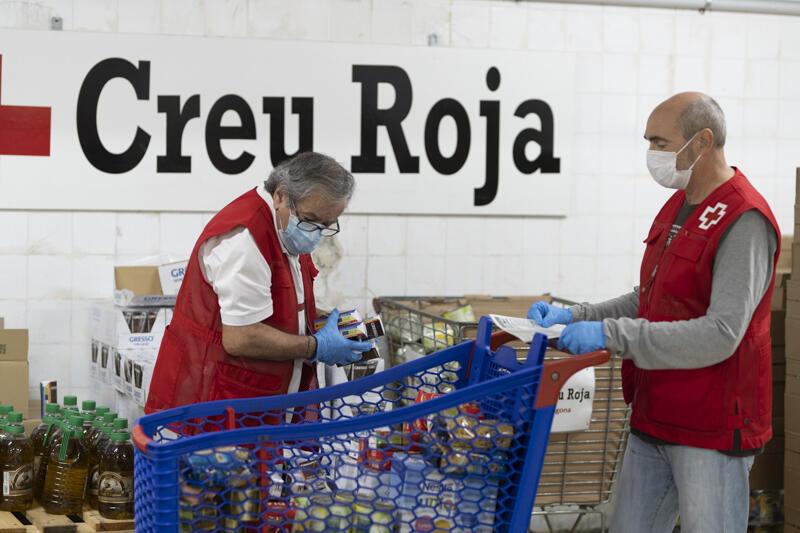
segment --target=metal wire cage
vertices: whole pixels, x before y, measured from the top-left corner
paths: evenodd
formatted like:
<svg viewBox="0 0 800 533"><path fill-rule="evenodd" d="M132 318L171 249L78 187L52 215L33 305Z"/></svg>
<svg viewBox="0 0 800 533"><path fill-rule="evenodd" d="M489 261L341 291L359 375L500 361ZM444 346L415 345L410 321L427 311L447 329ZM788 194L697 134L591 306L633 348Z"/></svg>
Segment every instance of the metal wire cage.
<svg viewBox="0 0 800 533"><path fill-rule="evenodd" d="M608 501L611 497L612 487L621 464L629 431L628 425L629 409L623 400L620 373L621 361L613 356L608 362L595 367L596 388L591 421L588 430L577 432L552 434L547 448L535 504L537 507L575 505L587 511ZM442 317L442 313L468 304L472 306L476 314L501 314L525 316L528 306L539 299L560 306L575 305L571 301L545 294L531 297L382 297L374 299L374 308L382 315L390 345L390 358L393 365L422 356L427 353L475 337L478 323L453 320ZM545 355L546 360L557 360L572 356L549 348ZM524 353L524 347L517 345L518 353ZM603 525L605 517L600 513Z"/></svg>

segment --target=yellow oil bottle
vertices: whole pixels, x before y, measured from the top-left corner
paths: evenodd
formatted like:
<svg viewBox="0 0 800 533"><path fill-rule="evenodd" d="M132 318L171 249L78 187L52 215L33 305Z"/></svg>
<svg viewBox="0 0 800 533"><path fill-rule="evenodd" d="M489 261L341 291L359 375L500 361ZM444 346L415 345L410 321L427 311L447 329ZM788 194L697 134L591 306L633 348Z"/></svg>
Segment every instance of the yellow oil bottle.
<svg viewBox="0 0 800 533"><path fill-rule="evenodd" d="M112 433L110 442L106 446L101 455L100 462L100 472L98 494L98 506L101 516L112 519L132 519L134 507L134 454L129 432L123 430L119 430Z"/></svg>
<svg viewBox="0 0 800 533"><path fill-rule="evenodd" d="M84 434L81 428L82 420L80 416L69 416L67 425L64 429L63 436L58 444L53 446L50 452L41 501L44 510L51 514L76 514L81 512L84 500L88 471L88 454L84 442Z"/></svg>
<svg viewBox="0 0 800 533"><path fill-rule="evenodd" d="M34 482L34 498L41 503L44 484L46 479L47 467L52 449L60 444L62 438L67 424L63 413L63 409L60 406L57 411L54 411L51 415L52 424L47 432L45 440L42 441L41 455L38 467L36 471Z"/></svg>
<svg viewBox="0 0 800 533"><path fill-rule="evenodd" d="M32 444L25 434L24 427L15 423L6 426L6 434L0 442L0 471L2 471L2 500L0 500L0 511L22 512L30 508L33 500L33 481L34 477L33 466L34 457Z"/></svg>
<svg viewBox="0 0 800 533"><path fill-rule="evenodd" d="M95 420L94 428L88 437L87 444L87 448L89 456L89 465L87 487L86 500L90 507L98 508L98 494L100 453L110 440L111 426L102 421Z"/></svg>
<svg viewBox="0 0 800 533"><path fill-rule="evenodd" d="M52 403L46 404L46 412L42 422L37 427L32 430L30 438L33 450L34 457L33 461L34 473L33 493L37 501L41 496L41 490L43 486L49 450L49 442L50 436L55 426L56 420L53 416L60 411L60 407L56 404Z"/></svg>

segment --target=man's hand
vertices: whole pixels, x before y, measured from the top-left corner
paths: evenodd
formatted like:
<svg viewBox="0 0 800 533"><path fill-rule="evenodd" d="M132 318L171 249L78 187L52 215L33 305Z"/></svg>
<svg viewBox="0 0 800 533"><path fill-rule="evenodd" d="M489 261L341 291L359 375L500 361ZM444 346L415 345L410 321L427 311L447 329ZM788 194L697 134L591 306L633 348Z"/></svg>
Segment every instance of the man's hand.
<svg viewBox="0 0 800 533"><path fill-rule="evenodd" d="M529 319L534 320L540 327L550 327L556 324L570 324L572 321L572 312L568 309L554 306L544 301L534 302L529 309L527 316Z"/></svg>
<svg viewBox="0 0 800 533"><path fill-rule="evenodd" d="M360 360L363 352L370 350L374 346L369 342L360 342L347 339L341 334L338 328L339 312L334 308L325 326L315 335L317 344L315 360L330 365L336 365L349 364Z"/></svg>
<svg viewBox="0 0 800 533"><path fill-rule="evenodd" d="M606 345L602 322L596 321L580 322L569 325L564 329L560 337L557 345L559 349L564 350L576 355L605 349Z"/></svg>

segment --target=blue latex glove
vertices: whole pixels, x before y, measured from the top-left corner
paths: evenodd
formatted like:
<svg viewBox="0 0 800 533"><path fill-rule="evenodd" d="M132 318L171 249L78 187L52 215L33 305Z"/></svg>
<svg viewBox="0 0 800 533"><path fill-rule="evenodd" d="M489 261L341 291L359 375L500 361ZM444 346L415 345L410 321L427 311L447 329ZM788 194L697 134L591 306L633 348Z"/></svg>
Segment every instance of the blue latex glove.
<svg viewBox="0 0 800 533"><path fill-rule="evenodd" d="M317 343L316 353L313 360L329 365L346 365L360 360L363 352L370 350L374 345L370 342L353 341L345 338L338 329L339 311L334 309L328 319L326 324L315 336Z"/></svg>
<svg viewBox="0 0 800 533"><path fill-rule="evenodd" d="M530 306L527 316L528 318L535 321L539 326L546 327L550 327L556 324L570 324L572 321L572 312L568 309L554 306L544 301L539 301Z"/></svg>
<svg viewBox="0 0 800 533"><path fill-rule="evenodd" d="M569 352L576 355L605 349L605 338L603 328L603 323L598 321L587 321L568 325L562 332L557 344L558 348Z"/></svg>

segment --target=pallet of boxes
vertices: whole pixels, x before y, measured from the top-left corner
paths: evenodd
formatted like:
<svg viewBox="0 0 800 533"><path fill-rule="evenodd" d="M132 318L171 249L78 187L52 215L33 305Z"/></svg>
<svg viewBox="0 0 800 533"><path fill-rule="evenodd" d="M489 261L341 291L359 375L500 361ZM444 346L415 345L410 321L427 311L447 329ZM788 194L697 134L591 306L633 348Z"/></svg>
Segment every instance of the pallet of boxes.
<svg viewBox="0 0 800 533"><path fill-rule="evenodd" d="M797 238L792 250L792 270L791 277L787 284L786 297L786 307L785 394L784 412L785 416L784 509L785 530L788 533L800 533L800 238ZM795 236L800 228L800 206L796 199L795 214ZM797 171L797 189L800 190L800 169Z"/></svg>

